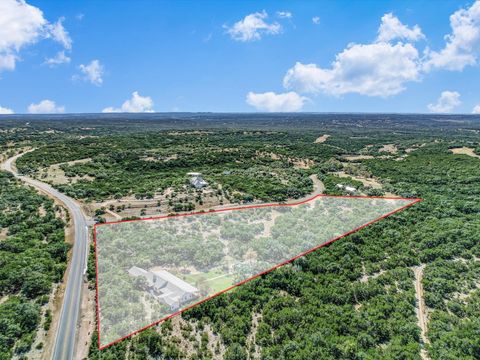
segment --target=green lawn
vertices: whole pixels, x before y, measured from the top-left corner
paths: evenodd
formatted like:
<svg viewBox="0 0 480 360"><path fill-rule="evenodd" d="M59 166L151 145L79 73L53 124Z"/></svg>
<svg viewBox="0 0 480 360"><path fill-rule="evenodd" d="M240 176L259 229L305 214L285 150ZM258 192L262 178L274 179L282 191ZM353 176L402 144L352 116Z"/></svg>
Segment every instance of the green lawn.
<svg viewBox="0 0 480 360"><path fill-rule="evenodd" d="M182 275L182 279L187 282L195 286L203 284L207 285L211 288L214 294L221 291L234 284L234 280L232 275L226 275L222 269L216 268L204 273L192 274Z"/></svg>

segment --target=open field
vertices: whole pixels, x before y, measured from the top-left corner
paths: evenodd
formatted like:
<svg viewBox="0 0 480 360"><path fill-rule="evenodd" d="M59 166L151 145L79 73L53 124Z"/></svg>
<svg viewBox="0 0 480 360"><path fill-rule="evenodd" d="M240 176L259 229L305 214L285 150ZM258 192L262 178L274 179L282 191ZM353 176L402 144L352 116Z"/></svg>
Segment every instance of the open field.
<svg viewBox="0 0 480 360"><path fill-rule="evenodd" d="M189 283L197 285L199 282L203 282L207 284L212 290L215 293L219 292L224 289L227 288L235 283L233 275L227 274L223 271L218 268L212 270L205 273L199 273L180 276L181 278Z"/></svg>
<svg viewBox="0 0 480 360"><path fill-rule="evenodd" d="M467 147L462 147L460 148L453 148L451 149L452 153L456 154L467 155L473 157L480 158L480 156L479 154L475 152L475 149Z"/></svg>

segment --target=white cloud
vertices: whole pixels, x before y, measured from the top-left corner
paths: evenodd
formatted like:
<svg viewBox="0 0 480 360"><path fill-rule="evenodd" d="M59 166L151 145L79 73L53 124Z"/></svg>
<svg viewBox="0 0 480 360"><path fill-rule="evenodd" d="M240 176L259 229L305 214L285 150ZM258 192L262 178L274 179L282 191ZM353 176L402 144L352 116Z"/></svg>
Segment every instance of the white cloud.
<svg viewBox="0 0 480 360"><path fill-rule="evenodd" d="M45 64L50 65L48 66L52 67L63 64L70 63L71 59L71 58L65 55L65 51L61 50L63 51L59 51L53 58L49 58L45 60Z"/></svg>
<svg viewBox="0 0 480 360"><path fill-rule="evenodd" d="M308 99L294 92L283 93L277 94L273 92L257 93L249 92L246 98L246 102L250 105L261 111L274 112L295 112L301 110Z"/></svg>
<svg viewBox="0 0 480 360"><path fill-rule="evenodd" d="M450 24L452 32L445 36L446 43L444 48L438 52L427 50L427 60L424 67L427 72L434 68L461 71L465 67L469 65L476 65L478 58L478 54L480 50L480 1L476 1L470 8L458 10L450 16Z"/></svg>
<svg viewBox="0 0 480 360"><path fill-rule="evenodd" d="M320 17L316 16L315 16L311 18L313 19L312 20L313 24L317 24L316 25L320 24Z"/></svg>
<svg viewBox="0 0 480 360"><path fill-rule="evenodd" d="M460 94L455 91L443 91L435 104L428 104L428 108L430 112L437 113L450 113L455 108L461 104L460 98Z"/></svg>
<svg viewBox="0 0 480 360"><path fill-rule="evenodd" d="M11 109L4 107L0 106L0 114L4 114L2 115L9 114L14 114L14 111Z"/></svg>
<svg viewBox="0 0 480 360"><path fill-rule="evenodd" d="M472 113L473 114L480 114L480 105L477 105L473 108Z"/></svg>
<svg viewBox="0 0 480 360"><path fill-rule="evenodd" d="M56 113L64 113L65 111L65 107L63 106L57 106L55 102L51 100L41 100L38 104L31 103L28 107L28 113L34 114L51 113L49 114Z"/></svg>
<svg viewBox="0 0 480 360"><path fill-rule="evenodd" d="M378 31L378 37L374 42L367 44L350 44L341 52L337 54L330 67L323 68L315 64L305 64L298 62L288 70L283 80L284 87L303 93L322 93L337 96L349 93L356 93L368 96L388 97L399 93L405 89L405 82L420 81L421 60L417 49L411 43L393 42L393 39L418 40L424 37L420 28L416 25L412 28L405 26L393 14L389 13L383 16ZM317 20L313 18L312 20L315 24Z"/></svg>
<svg viewBox="0 0 480 360"><path fill-rule="evenodd" d="M11 53L0 53L0 72L3 70L10 70L10 71L15 69L15 64L17 57Z"/></svg>
<svg viewBox="0 0 480 360"><path fill-rule="evenodd" d="M13 70L15 67L15 62L17 58L17 54L21 48L29 44L35 43L42 34L44 25L48 22L43 17L42 12L37 8L29 5L22 1L12 0L1 0L0 5L0 70Z"/></svg>
<svg viewBox="0 0 480 360"><path fill-rule="evenodd" d="M282 30L281 25L275 22L270 24L264 21L269 15L265 11L248 14L245 18L235 23L232 27L224 26L227 30L227 32L234 40L243 42L259 40L261 39L262 35L266 34L273 35L279 34Z"/></svg>
<svg viewBox="0 0 480 360"><path fill-rule="evenodd" d="M82 64L78 67L83 74L83 79L90 82L95 85L100 86L103 82L103 78L102 78L104 71L103 65L98 61L100 60L93 60L88 64L86 65Z"/></svg>
<svg viewBox="0 0 480 360"><path fill-rule="evenodd" d="M120 112L130 112L134 113L147 112L154 112L153 107L154 104L152 99L148 96L142 97L144 96L139 95L137 91L132 93L132 98L124 102L120 108L107 107L101 111L105 113Z"/></svg>
<svg viewBox="0 0 480 360"><path fill-rule="evenodd" d="M59 19L57 23L51 24L45 19L42 12L39 8L32 6L21 0L0 0L0 71L5 70L14 70L16 61L18 60L20 50L26 46L34 44L44 38L50 38L61 43L65 47L71 49L71 40L62 25L63 18Z"/></svg>
<svg viewBox="0 0 480 360"><path fill-rule="evenodd" d="M370 44L351 44L347 48L337 55L330 68L321 68L314 64L304 64L297 62L295 66L289 69L283 80L284 86L288 89L293 89L300 92L313 93L325 93L331 95L340 95L348 93L357 93L369 96L387 97L398 93L404 90L404 83L419 80L418 52L415 47L410 44L398 43L394 45L382 42Z"/></svg>
<svg viewBox="0 0 480 360"><path fill-rule="evenodd" d="M405 40L412 41L417 41L426 38L422 32L420 27L416 25L412 28L410 28L406 25L400 22L400 20L391 13L386 13L381 19L381 24L378 30L378 34L377 39L378 42L389 42L395 39Z"/></svg>
<svg viewBox="0 0 480 360"><path fill-rule="evenodd" d="M282 18L287 18L289 19L293 17L293 14L289 11L277 11L276 13L277 17Z"/></svg>
<svg viewBox="0 0 480 360"><path fill-rule="evenodd" d="M65 49L71 49L72 45L72 41L68 33L64 27L63 26L63 22L65 19L64 17L60 17L57 22L53 24L47 24L47 32L48 36L53 38L56 41L62 44Z"/></svg>

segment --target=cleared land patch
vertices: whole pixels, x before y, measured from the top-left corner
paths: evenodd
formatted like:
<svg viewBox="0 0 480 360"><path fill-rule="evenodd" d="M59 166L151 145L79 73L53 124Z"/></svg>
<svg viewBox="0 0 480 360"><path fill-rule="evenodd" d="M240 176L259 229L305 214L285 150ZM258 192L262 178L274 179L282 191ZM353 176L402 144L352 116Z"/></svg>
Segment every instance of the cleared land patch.
<svg viewBox="0 0 480 360"><path fill-rule="evenodd" d="M91 162L91 158L87 158L63 163L54 164L44 169L40 174L41 180L50 183L54 185L68 184L70 183L74 184L80 180L93 181L94 179L93 177L88 175L78 176L67 176L65 172L62 168L62 165L66 165L70 166L78 164L85 164Z"/></svg>
<svg viewBox="0 0 480 360"><path fill-rule="evenodd" d="M480 155L476 154L474 149L472 148L466 147L463 147L459 148L454 148L450 149L451 152L455 154L459 154L471 156L471 157L480 158Z"/></svg>
<svg viewBox="0 0 480 360"><path fill-rule="evenodd" d="M326 134L324 135L323 135L319 137L315 140L315 143L323 143L331 136L327 134Z"/></svg>
<svg viewBox="0 0 480 360"><path fill-rule="evenodd" d="M398 148L393 144L387 144L378 150L380 151L378 152L385 152L393 154L396 154L398 152Z"/></svg>
<svg viewBox="0 0 480 360"><path fill-rule="evenodd" d="M349 156L344 156L344 159L348 161L366 160L370 159L374 159L375 157L371 155L347 155Z"/></svg>

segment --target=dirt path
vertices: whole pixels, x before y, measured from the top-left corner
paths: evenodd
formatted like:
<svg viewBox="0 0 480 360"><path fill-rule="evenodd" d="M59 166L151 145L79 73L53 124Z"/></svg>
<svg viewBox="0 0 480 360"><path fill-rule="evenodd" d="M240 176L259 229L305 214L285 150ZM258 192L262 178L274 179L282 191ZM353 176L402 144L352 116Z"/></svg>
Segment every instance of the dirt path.
<svg viewBox="0 0 480 360"><path fill-rule="evenodd" d="M262 315L254 312L252 315L252 321L251 330L247 337L247 346L254 350L251 352L249 352L249 357L247 357L251 360L260 359L261 351L261 350L258 344L257 346L256 340L257 330L258 332L259 321L262 317Z"/></svg>
<svg viewBox="0 0 480 360"><path fill-rule="evenodd" d="M317 195L321 194L325 191L325 187L323 183L318 177L316 174L313 174L308 177L312 180L313 184L314 191L300 198L296 199L290 199L285 202L288 204L295 204L303 202L311 199Z"/></svg>
<svg viewBox="0 0 480 360"><path fill-rule="evenodd" d="M112 216L116 220L121 220L122 218L122 216L121 216L117 213L108 209L105 209L105 212Z"/></svg>
<svg viewBox="0 0 480 360"><path fill-rule="evenodd" d="M316 174L314 174L310 176L310 178L313 182L314 186L314 192L308 196L310 197L321 194L325 191L325 187L322 181L320 180Z"/></svg>
<svg viewBox="0 0 480 360"><path fill-rule="evenodd" d="M268 237L271 236L271 230L275 223L275 219L282 213L278 213L280 212L274 210L272 213L271 219L266 221L263 223L264 227L263 235L264 237Z"/></svg>
<svg viewBox="0 0 480 360"><path fill-rule="evenodd" d="M338 171L340 172L335 172L334 174L342 178L350 178L357 181L360 181L364 186L368 186L374 189L382 189L382 184L377 180L373 178L367 178L359 176L356 176L348 174L343 171Z"/></svg>
<svg viewBox="0 0 480 360"><path fill-rule="evenodd" d="M422 282L423 276L423 271L425 267L425 263L420 266L414 267L413 268L415 279L415 290L416 298L418 305L417 311L418 325L421 330L420 338L424 344L429 344L429 340L427 336L428 326L428 320L427 316L425 303L424 298L424 294ZM429 356L423 347L421 350L421 356L423 360L430 360Z"/></svg>
<svg viewBox="0 0 480 360"><path fill-rule="evenodd" d="M226 274L219 275L215 277L207 279L207 280L204 281L207 282L219 279L220 278L222 278L232 275L231 273L224 273Z"/></svg>

